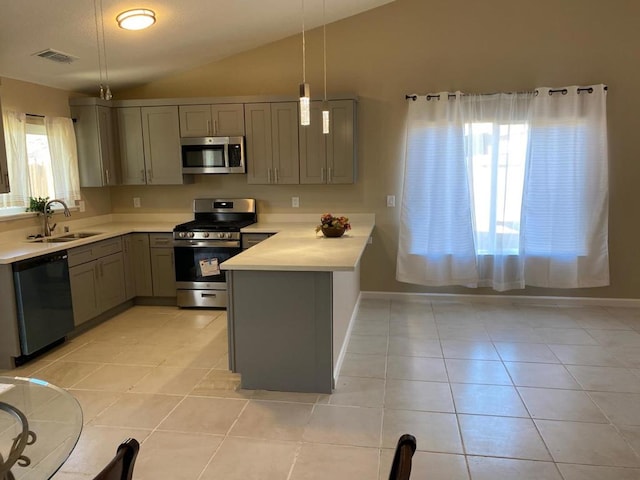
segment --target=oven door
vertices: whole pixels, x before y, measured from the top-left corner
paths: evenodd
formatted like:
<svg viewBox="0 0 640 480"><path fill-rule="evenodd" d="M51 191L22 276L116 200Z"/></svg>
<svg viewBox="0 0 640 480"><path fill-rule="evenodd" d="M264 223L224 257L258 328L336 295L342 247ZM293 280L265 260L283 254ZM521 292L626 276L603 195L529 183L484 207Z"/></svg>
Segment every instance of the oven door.
<svg viewBox="0 0 640 480"><path fill-rule="evenodd" d="M174 245L175 263L176 285L178 289L215 289L219 290L226 289L226 281L225 272L220 269L220 264L242 251L239 241L203 241L175 240Z"/></svg>

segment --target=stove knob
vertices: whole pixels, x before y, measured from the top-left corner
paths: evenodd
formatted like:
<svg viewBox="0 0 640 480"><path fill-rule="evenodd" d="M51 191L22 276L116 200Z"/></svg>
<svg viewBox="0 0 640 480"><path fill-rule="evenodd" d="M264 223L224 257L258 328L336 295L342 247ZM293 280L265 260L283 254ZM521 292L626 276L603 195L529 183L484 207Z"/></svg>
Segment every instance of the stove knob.
<svg viewBox="0 0 640 480"><path fill-rule="evenodd" d="M193 238L194 236L194 232L188 232L187 235L189 238Z"/></svg>
<svg viewBox="0 0 640 480"><path fill-rule="evenodd" d="M231 239L232 237L232 233L226 233L226 237L227 239Z"/></svg>
<svg viewBox="0 0 640 480"><path fill-rule="evenodd" d="M207 238L211 235L207 232L204 232L203 234L203 238Z"/></svg>
<svg viewBox="0 0 640 480"><path fill-rule="evenodd" d="M224 237L224 233L221 232L217 234L217 236L219 239L223 239Z"/></svg>

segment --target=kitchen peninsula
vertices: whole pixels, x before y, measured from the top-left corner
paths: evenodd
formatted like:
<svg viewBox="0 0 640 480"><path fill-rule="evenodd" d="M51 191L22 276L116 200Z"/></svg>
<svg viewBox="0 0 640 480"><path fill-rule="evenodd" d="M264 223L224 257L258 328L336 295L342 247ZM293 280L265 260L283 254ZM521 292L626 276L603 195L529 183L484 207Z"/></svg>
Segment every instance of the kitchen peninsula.
<svg viewBox="0 0 640 480"><path fill-rule="evenodd" d="M258 223L243 229L243 234L276 234L222 264L221 268L227 271L229 294L228 319L230 369L241 374L243 388L285 391L327 393L332 391L344 354L350 323L356 309L360 291L360 260L374 226L374 215L370 214L350 215L353 228L340 238L325 238L320 234L315 235L313 222L295 223Z"/></svg>

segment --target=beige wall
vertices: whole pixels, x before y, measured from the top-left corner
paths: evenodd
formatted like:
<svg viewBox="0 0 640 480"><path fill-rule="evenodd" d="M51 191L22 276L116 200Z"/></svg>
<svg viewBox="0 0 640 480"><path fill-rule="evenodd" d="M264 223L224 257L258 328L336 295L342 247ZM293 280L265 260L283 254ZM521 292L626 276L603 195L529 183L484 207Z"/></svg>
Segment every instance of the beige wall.
<svg viewBox="0 0 640 480"><path fill-rule="evenodd" d="M3 109L39 115L70 117L69 102L70 92L3 77L0 80L0 100ZM73 211L72 220L90 216L107 214L111 212L110 194L109 189L101 188L99 189L82 189L81 193L87 210L83 213ZM0 232L31 227L36 231L42 228L42 217L32 217L27 219L4 221L0 221Z"/></svg>
<svg viewBox="0 0 640 480"><path fill-rule="evenodd" d="M467 293L493 293L489 290L457 288L428 289L396 282L395 274L399 208L385 208L386 194L401 196L404 140L405 93L423 93L458 89L469 92L527 90L539 86L558 86L603 83L610 85L608 98L611 176L610 213L611 286L604 288L554 291L530 288L512 294L640 298L640 255L636 254L639 234L637 209L640 179L640 143L636 141L640 100L640 68L636 59L640 35L636 22L640 15L640 3L634 0L617 0L614 8L598 0L517 2L510 0L490 0L483 2L439 0L396 0L395 2L327 27L328 92L353 92L360 96L358 131L359 179L355 186L248 186L242 177L199 177L194 185L183 187L114 188L112 192L114 211L130 211L131 197L141 195L144 208L181 210L188 207L191 198L201 195L256 196L262 212L293 212L289 205L291 195L300 196L301 212L375 212L377 220L374 242L365 253L362 265L362 289L382 291L429 291ZM297 36L123 93L122 97L135 98L269 94L295 94L301 75L300 40ZM307 77L315 96L321 92L321 37L318 29L307 36Z"/></svg>
<svg viewBox="0 0 640 480"><path fill-rule="evenodd" d="M617 0L614 7L599 0L540 0L533 2L490 0L483 2L441 0L397 0L391 4L327 26L328 92L353 92L359 95L358 130L359 180L352 186L248 186L244 176L199 176L193 185L170 187L118 187L110 189L85 189L82 195L92 199L96 214L110 198L113 212L132 212L132 197L140 196L143 208L135 212L184 212L196 196L256 196L261 212L375 212L377 221L373 245L368 247L362 262L362 289L382 291L431 291L455 293L493 293L489 290L456 288L428 289L394 281L399 209L385 208L386 194L401 196L404 140L405 93L422 93L458 89L469 92L525 90L540 86L582 85L600 82L609 84L610 178L610 223L611 287L579 290L526 289L515 294L640 298L640 257L637 253L638 236L637 213L640 178L640 143L636 141L640 100L640 68L638 61L640 3L635 0ZM115 92L117 98L144 98L276 94L294 94L301 79L301 37L297 36L126 92ZM307 76L314 95L321 94L321 37L318 29L307 36ZM28 104L26 93L7 94L4 81L2 99L11 105L14 94L36 114L37 101ZM301 209L289 208L291 195L300 196Z"/></svg>

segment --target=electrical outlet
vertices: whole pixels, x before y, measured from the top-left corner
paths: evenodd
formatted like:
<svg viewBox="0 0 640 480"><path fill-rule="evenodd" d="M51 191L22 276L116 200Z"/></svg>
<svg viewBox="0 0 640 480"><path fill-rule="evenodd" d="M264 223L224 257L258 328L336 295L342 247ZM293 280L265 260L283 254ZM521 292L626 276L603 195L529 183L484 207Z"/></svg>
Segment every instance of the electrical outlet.
<svg viewBox="0 0 640 480"><path fill-rule="evenodd" d="M300 204L299 203L299 197L295 196L293 197L291 197L291 206L294 208L299 208Z"/></svg>
<svg viewBox="0 0 640 480"><path fill-rule="evenodd" d="M387 207L395 207L395 195L387 195L386 201Z"/></svg>
<svg viewBox="0 0 640 480"><path fill-rule="evenodd" d="M140 208L141 206L141 201L140 197L133 197L133 204L134 208Z"/></svg>
<svg viewBox="0 0 640 480"><path fill-rule="evenodd" d="M81 212L85 212L86 208L85 203L85 201L81 200L78 203L79 211Z"/></svg>

